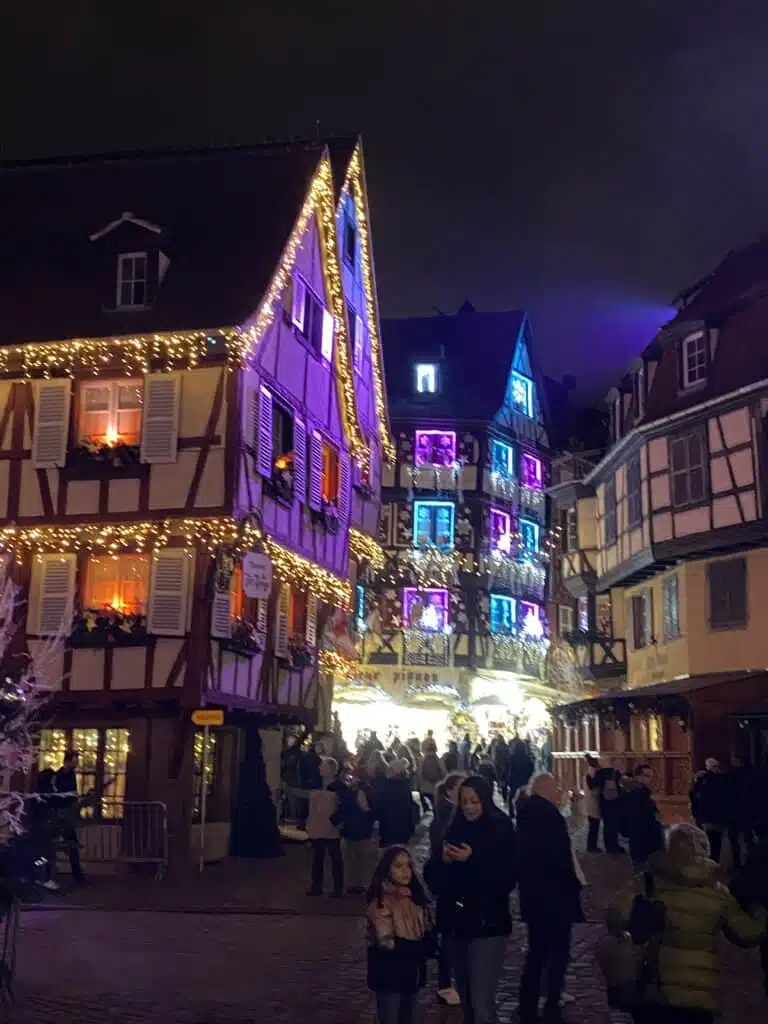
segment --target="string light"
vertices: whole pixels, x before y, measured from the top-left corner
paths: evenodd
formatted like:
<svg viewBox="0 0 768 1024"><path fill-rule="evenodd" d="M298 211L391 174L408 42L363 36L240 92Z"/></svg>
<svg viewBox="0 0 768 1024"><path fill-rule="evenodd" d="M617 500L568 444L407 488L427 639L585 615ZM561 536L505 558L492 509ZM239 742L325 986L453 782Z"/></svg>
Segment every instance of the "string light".
<svg viewBox="0 0 768 1024"><path fill-rule="evenodd" d="M378 571L384 568L386 559L383 548L372 538L356 529L351 527L348 531L349 549L350 555L360 562L368 562L371 568Z"/></svg>
<svg viewBox="0 0 768 1024"><path fill-rule="evenodd" d="M320 671L332 675L335 680L351 680L359 674L359 664L335 651L323 649L319 653L318 659Z"/></svg>

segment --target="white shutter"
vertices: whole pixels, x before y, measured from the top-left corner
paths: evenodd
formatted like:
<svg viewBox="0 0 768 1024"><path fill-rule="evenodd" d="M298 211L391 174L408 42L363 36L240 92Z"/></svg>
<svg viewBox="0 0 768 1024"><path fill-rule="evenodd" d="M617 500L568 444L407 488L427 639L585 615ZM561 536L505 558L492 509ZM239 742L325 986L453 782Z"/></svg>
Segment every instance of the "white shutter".
<svg viewBox="0 0 768 1024"><path fill-rule="evenodd" d="M267 619L268 603L266 599L259 599L257 603L256 618L256 631L260 638L265 638L267 633Z"/></svg>
<svg viewBox="0 0 768 1024"><path fill-rule="evenodd" d="M317 620L318 602L315 593L308 593L307 598L307 602L305 638L307 644L313 647L316 647L317 637Z"/></svg>
<svg viewBox="0 0 768 1024"><path fill-rule="evenodd" d="M179 548L167 548L155 552L152 563L150 600L147 626L148 632L159 635L174 636L183 636L187 630L189 584L193 562L190 551Z"/></svg>
<svg viewBox="0 0 768 1024"><path fill-rule="evenodd" d="M350 461L347 452L341 452L339 458L339 486L338 501L339 519L342 524L347 522L349 518L350 506Z"/></svg>
<svg viewBox="0 0 768 1024"><path fill-rule="evenodd" d="M353 354L354 368L356 372L362 373L363 367L364 339L364 327L362 318L357 315L354 318L354 337Z"/></svg>
<svg viewBox="0 0 768 1024"><path fill-rule="evenodd" d="M335 320L332 314L326 309L323 309L323 316L321 346L321 352L322 358L329 362L332 361L335 324Z"/></svg>
<svg viewBox="0 0 768 1024"><path fill-rule="evenodd" d="M144 389L141 455L142 463L157 464L176 462L177 456L181 387L181 373L159 373L146 375Z"/></svg>
<svg viewBox="0 0 768 1024"><path fill-rule="evenodd" d="M306 488L307 484L306 475L306 428L304 422L295 416L293 425L294 441L294 462L293 467L294 495L300 502L305 503L307 499Z"/></svg>
<svg viewBox="0 0 768 1024"><path fill-rule="evenodd" d="M216 638L227 639L231 638L232 622L232 594L230 589L224 590L214 589L211 612L211 635Z"/></svg>
<svg viewBox="0 0 768 1024"><path fill-rule="evenodd" d="M259 394L258 434L257 445L257 471L270 480L272 476L273 456L273 401L272 394L262 385Z"/></svg>
<svg viewBox="0 0 768 1024"><path fill-rule="evenodd" d="M71 382L68 378L64 380L42 380L37 383L32 458L32 462L35 468L49 468L65 466L69 435L69 422Z"/></svg>
<svg viewBox="0 0 768 1024"><path fill-rule="evenodd" d="M288 651L289 586L285 583L280 584L280 590L276 607L274 646L274 654L278 657L287 657Z"/></svg>
<svg viewBox="0 0 768 1024"><path fill-rule="evenodd" d="M76 570L76 554L43 554L34 564L32 590L28 618L28 631L33 635L45 636L58 634L60 630L67 633L71 624L75 588Z"/></svg>
<svg viewBox="0 0 768 1024"><path fill-rule="evenodd" d="M298 277L294 279L292 312L292 322L303 334L305 327L306 293L306 286L302 279Z"/></svg>
<svg viewBox="0 0 768 1024"><path fill-rule="evenodd" d="M323 444L322 437L318 432L313 432L311 437L310 452L309 506L318 511L322 505L322 482L323 460Z"/></svg>

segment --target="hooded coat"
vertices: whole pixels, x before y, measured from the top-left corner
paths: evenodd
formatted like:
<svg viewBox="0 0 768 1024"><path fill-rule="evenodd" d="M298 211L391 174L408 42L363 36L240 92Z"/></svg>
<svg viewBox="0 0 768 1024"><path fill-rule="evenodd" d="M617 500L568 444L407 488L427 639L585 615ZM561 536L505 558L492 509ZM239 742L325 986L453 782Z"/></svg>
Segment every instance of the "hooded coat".
<svg viewBox="0 0 768 1024"><path fill-rule="evenodd" d="M654 980L646 994L647 1000L653 1004L715 1012L718 971L716 950L719 934L723 932L741 945L757 945L764 931L766 917L764 911L756 910L753 916L743 910L728 889L721 883L718 865L706 858L685 859L675 858L665 850L652 855L647 869L653 880L653 898L663 903L665 910L665 929L660 942ZM628 926L634 897L645 892L644 874L639 874L616 896L605 912L610 930L621 931Z"/></svg>

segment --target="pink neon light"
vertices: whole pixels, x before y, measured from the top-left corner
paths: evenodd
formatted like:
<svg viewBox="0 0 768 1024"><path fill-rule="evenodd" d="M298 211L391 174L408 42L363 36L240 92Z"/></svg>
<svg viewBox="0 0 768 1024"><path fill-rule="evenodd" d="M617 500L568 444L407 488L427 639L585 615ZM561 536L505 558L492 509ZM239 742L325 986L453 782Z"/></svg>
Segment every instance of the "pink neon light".
<svg viewBox="0 0 768 1024"><path fill-rule="evenodd" d="M492 550L504 550L506 554L509 554L511 545L509 540L506 541L502 538L511 538L511 516L501 510L492 507L490 510L490 530L491 546Z"/></svg>
<svg viewBox="0 0 768 1024"><path fill-rule="evenodd" d="M420 590L414 587L403 588L403 620L406 628L420 628L438 631L442 631L448 622L448 591L444 589L429 588Z"/></svg>
<svg viewBox="0 0 768 1024"><path fill-rule="evenodd" d="M429 430L416 430L415 438L414 465L419 466L429 465L446 466L452 466L456 460L456 433L451 431Z"/></svg>
<svg viewBox="0 0 768 1024"><path fill-rule="evenodd" d="M521 466L522 482L524 485L534 489L541 489L543 485L542 474L542 465L541 460L529 454L523 453Z"/></svg>

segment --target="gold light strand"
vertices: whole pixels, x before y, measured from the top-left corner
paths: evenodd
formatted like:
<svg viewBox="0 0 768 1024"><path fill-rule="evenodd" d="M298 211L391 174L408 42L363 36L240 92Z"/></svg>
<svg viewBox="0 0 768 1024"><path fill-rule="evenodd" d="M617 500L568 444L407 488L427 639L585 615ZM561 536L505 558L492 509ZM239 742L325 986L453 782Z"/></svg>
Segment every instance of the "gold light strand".
<svg viewBox="0 0 768 1024"><path fill-rule="evenodd" d="M279 581L288 583L306 592L315 594L321 601L349 611L352 605L352 592L350 583L294 552L281 546L268 537L264 537L264 545L273 565L273 573Z"/></svg>
<svg viewBox="0 0 768 1024"><path fill-rule="evenodd" d="M354 528L349 528L348 534L350 554L359 561L367 561L373 569L380 570L384 568L386 559L383 548L374 539Z"/></svg>
<svg viewBox="0 0 768 1024"><path fill-rule="evenodd" d="M392 464L395 460L395 447L390 428L387 399L384 383L383 350L378 331L378 312L373 273L369 229L367 217L367 200L362 168L360 149L358 144L351 159L343 189L351 194L355 205L359 232L361 261L372 356L375 399L380 441L385 459Z"/></svg>
<svg viewBox="0 0 768 1024"><path fill-rule="evenodd" d="M337 651L324 649L319 652L318 658L320 671L332 675L335 679L344 680L350 680L356 677L360 671L359 663L343 656Z"/></svg>

